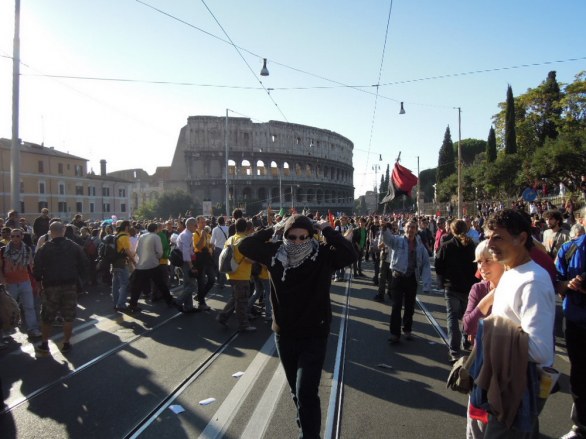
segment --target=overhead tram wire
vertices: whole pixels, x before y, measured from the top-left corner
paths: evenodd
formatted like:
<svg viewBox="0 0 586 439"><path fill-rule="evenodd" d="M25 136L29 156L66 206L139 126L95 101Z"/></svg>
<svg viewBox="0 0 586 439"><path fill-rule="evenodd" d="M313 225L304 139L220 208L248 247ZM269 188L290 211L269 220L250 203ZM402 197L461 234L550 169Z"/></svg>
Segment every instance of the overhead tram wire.
<svg viewBox="0 0 586 439"><path fill-rule="evenodd" d="M323 76L281 63L271 58L271 63L324 81L332 83L337 85L331 86L301 87L271 87L275 90L305 90L343 88L350 88L356 91L379 96L380 98L399 103L400 100L378 94L378 87L398 85L416 82L431 80L444 79L454 77L486 73L507 70L519 69L547 65L580 61L586 60L586 56L561 60L547 61L510 66L485 69L442 75L378 84L362 85L357 85L347 84ZM149 4L142 0L134 0L137 2L151 9L220 41L232 45L239 50L250 54L258 58L264 57L248 49L236 45L232 42L224 39L173 15ZM373 87L377 87L376 93L368 90ZM185 83L185 85L198 85L194 84Z"/></svg>
<svg viewBox="0 0 586 439"><path fill-rule="evenodd" d="M384 62L389 29L390 20L392 12L393 0L390 0L390 3L387 21L384 42L383 47L379 69L377 82L376 87L376 95L375 97L373 113L371 121L370 134L367 153L366 160L366 166L365 170L367 170L369 165L369 157L371 149L376 115L378 99L379 95L379 86L383 68ZM376 181L375 185L379 183Z"/></svg>
<svg viewBox="0 0 586 439"><path fill-rule="evenodd" d="M277 103L274 99L270 92L264 85L262 81L258 78L256 74L242 54L239 47L234 43L224 28L205 2L205 0L200 0L225 35L229 39L230 43L234 48L245 64L248 68L255 79L261 86L264 90L269 98L273 103L286 122L289 123L289 121Z"/></svg>

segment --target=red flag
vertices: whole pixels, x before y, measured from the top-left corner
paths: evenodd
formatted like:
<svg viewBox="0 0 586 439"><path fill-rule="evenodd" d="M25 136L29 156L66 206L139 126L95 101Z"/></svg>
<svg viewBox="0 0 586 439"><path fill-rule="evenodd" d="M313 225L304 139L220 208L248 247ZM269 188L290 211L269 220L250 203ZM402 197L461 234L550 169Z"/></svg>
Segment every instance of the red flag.
<svg viewBox="0 0 586 439"><path fill-rule="evenodd" d="M328 220L332 228L334 228L335 220L334 216L328 208Z"/></svg>
<svg viewBox="0 0 586 439"><path fill-rule="evenodd" d="M404 194L410 196L413 187L417 185L418 179L410 170L402 166L397 162L394 166L387 194L381 202L381 204L389 202L397 196Z"/></svg>

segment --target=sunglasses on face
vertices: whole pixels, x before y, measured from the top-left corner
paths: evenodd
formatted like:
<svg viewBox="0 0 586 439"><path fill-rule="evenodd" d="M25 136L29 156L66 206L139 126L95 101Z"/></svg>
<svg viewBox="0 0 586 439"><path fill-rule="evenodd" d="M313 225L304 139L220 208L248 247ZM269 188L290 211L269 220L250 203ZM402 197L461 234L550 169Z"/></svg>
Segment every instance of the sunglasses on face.
<svg viewBox="0 0 586 439"><path fill-rule="evenodd" d="M308 239L310 237L307 235L300 236L294 235L289 235L285 238L290 241L304 241Z"/></svg>

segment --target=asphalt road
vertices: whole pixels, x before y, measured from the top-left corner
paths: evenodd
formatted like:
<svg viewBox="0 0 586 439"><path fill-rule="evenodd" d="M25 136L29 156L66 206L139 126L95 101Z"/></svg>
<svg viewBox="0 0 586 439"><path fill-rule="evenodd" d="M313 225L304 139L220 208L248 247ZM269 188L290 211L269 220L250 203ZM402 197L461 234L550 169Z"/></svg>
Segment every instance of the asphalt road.
<svg viewBox="0 0 586 439"><path fill-rule="evenodd" d="M105 286L81 296L72 352L64 355L58 351L60 335L56 329L50 356L38 357L24 336L16 334L10 349L0 352L0 374L8 408L0 417L0 438L116 438L120 437L169 438L217 437L234 438L297 438L294 406L275 352L272 332L264 322L257 320L258 332L237 335L235 321L228 330L217 323L214 318L229 296L230 289L214 289L209 301L214 311L183 315L158 303L143 305L143 313L133 316L114 313ZM446 389L445 381L450 369L447 346L428 318L435 319L445 332L445 303L440 293L418 294L422 307L416 307L413 340L390 346L387 341L390 304L372 301L376 289L368 277L345 283L333 283L332 288L334 318L320 390L322 406L322 431L332 437L357 438L446 438L465 437L466 396ZM557 338L556 368L562 372L560 392L551 396L540 418L542 438L556 438L569 430L571 401L568 382L569 365L561 338Z"/></svg>

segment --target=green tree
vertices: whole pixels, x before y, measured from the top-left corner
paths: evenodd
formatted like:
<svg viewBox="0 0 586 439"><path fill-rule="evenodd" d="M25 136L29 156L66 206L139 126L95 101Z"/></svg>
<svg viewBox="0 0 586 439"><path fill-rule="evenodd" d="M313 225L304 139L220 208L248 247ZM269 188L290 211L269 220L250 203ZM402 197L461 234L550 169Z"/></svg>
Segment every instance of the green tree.
<svg viewBox="0 0 586 439"><path fill-rule="evenodd" d="M462 146L462 159L463 165L471 165L474 161L477 155L486 150L486 142L479 139L475 139L469 138L461 140ZM459 142L455 142L454 147L454 157L457 157L457 150Z"/></svg>
<svg viewBox="0 0 586 439"><path fill-rule="evenodd" d="M565 87L564 93L560 101L560 106L562 110L562 118L560 119L559 126L561 132L569 136L575 136L586 131L586 71L582 71L576 75L573 83L569 84Z"/></svg>
<svg viewBox="0 0 586 439"><path fill-rule="evenodd" d="M438 164L436 181L441 183L445 179L456 172L456 164L454 154L454 146L451 137L449 125L446 129L443 142L439 152Z"/></svg>
<svg viewBox="0 0 586 439"><path fill-rule="evenodd" d="M436 184L437 200L440 203L452 201L451 199L456 196L458 190L458 186L457 173L452 174ZM453 201L456 201L455 198Z"/></svg>
<svg viewBox="0 0 586 439"><path fill-rule="evenodd" d="M486 158L487 162L491 163L495 161L497 156L497 147L495 129L491 126L486 144Z"/></svg>
<svg viewBox="0 0 586 439"><path fill-rule="evenodd" d="M538 149L531 159L528 168L524 170L524 176L526 181L531 181L544 178L557 183L561 181L573 183L577 183L580 179L580 175L586 175L586 133L582 132L582 144L577 144L567 136L562 135L555 139L548 140L543 148Z"/></svg>
<svg viewBox="0 0 586 439"><path fill-rule="evenodd" d="M147 203L135 212L136 216L142 219L146 219L158 217L165 218L172 216L176 216L185 212L190 211L194 213L198 211L190 195L183 191L176 191L172 192L168 192L163 194L157 199L151 203Z"/></svg>
<svg viewBox="0 0 586 439"><path fill-rule="evenodd" d="M516 154L517 152L516 127L515 124L515 104L513 96L512 87L508 84L507 94L505 116L505 154Z"/></svg>
<svg viewBox="0 0 586 439"><path fill-rule="evenodd" d="M420 190L422 194L424 202L432 202L434 195L434 190L433 186L436 181L437 168L422 170L419 175L420 181Z"/></svg>
<svg viewBox="0 0 586 439"><path fill-rule="evenodd" d="M380 203L382 200L386 195L388 191L390 178L390 171L388 163L387 166L385 173L381 176L381 180L379 192L379 197L378 202Z"/></svg>

